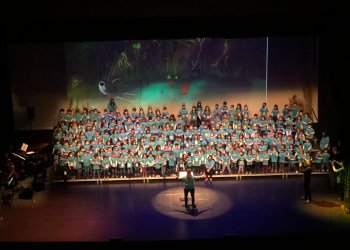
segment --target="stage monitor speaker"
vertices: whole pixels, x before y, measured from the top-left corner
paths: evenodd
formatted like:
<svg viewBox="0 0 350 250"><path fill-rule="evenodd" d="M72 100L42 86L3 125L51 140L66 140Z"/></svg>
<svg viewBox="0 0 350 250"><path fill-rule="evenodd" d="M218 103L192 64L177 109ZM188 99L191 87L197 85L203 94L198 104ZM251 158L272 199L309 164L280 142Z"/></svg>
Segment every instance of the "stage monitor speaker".
<svg viewBox="0 0 350 250"><path fill-rule="evenodd" d="M39 192L45 190L45 184L43 179L41 178L37 178L39 179L35 179L32 184L32 186L35 192Z"/></svg>
<svg viewBox="0 0 350 250"><path fill-rule="evenodd" d="M27 187L27 188L20 192L18 196L19 199L25 199L29 200L32 199L33 195L33 190L31 188Z"/></svg>

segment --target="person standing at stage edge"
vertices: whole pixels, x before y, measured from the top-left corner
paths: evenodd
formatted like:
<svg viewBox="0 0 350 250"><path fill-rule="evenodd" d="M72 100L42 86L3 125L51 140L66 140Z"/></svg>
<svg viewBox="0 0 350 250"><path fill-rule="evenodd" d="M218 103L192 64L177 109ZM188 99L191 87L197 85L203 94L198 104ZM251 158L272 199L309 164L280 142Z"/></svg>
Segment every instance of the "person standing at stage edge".
<svg viewBox="0 0 350 250"><path fill-rule="evenodd" d="M187 175L182 178L184 182L184 189L185 203L185 207L188 208L188 200L187 202L188 197L188 193L192 194L191 195L192 201L192 207L195 208L196 208L195 201L195 178L192 174L192 172L190 168L187 169Z"/></svg>
<svg viewBox="0 0 350 250"><path fill-rule="evenodd" d="M333 170L336 180L336 188L339 196L337 200L344 201L344 190L345 176L345 172L344 163L341 155L335 146L332 150L333 150L331 158L332 172Z"/></svg>
<svg viewBox="0 0 350 250"><path fill-rule="evenodd" d="M329 173L331 188L333 190L335 190L340 186L336 184L337 182L337 176L339 176L341 172L336 173L334 170L332 165L336 165L337 169L340 162L342 162L342 157L340 152L336 146L333 146L331 151L330 154L329 162L331 163L330 174Z"/></svg>
<svg viewBox="0 0 350 250"><path fill-rule="evenodd" d="M311 161L303 161L303 165L301 171L303 173L304 177L304 198L306 203L310 203L311 201L311 191L310 187L312 171L311 165Z"/></svg>

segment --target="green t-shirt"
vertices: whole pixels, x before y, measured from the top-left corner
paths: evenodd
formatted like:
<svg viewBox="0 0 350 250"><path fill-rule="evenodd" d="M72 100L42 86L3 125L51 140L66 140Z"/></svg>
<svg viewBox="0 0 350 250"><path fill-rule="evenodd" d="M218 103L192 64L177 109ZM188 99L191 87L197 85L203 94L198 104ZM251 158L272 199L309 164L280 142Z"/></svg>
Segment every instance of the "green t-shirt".
<svg viewBox="0 0 350 250"><path fill-rule="evenodd" d="M187 174L186 176L182 178L185 184L185 189L189 190L194 189L195 179L192 175L192 178L190 179L187 178Z"/></svg>

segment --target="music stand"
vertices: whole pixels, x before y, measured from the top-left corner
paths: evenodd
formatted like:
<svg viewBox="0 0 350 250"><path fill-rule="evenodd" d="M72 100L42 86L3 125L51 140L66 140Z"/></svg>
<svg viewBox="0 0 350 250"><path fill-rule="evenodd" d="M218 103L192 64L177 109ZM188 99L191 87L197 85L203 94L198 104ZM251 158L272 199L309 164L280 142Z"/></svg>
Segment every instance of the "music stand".
<svg viewBox="0 0 350 250"><path fill-rule="evenodd" d="M21 151L27 155L34 154L34 151L28 151L27 153L28 145L29 144L23 143L22 142Z"/></svg>
<svg viewBox="0 0 350 250"><path fill-rule="evenodd" d="M26 153L26 152L28 148L28 144L24 143L22 143L21 150L22 151Z"/></svg>

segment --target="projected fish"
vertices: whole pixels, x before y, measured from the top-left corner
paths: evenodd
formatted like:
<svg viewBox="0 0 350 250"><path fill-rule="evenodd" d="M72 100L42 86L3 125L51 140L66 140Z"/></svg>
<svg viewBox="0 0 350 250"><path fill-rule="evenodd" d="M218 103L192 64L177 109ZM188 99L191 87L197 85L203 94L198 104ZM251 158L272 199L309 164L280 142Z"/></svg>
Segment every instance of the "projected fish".
<svg viewBox="0 0 350 250"><path fill-rule="evenodd" d="M119 99L130 102L134 102L134 98L135 94L127 92L124 91L124 90L126 86L124 85L119 84L116 82L122 78L118 78L113 80L109 84L109 82L101 80L98 84L99 91L103 94L109 96L109 97L113 97Z"/></svg>

